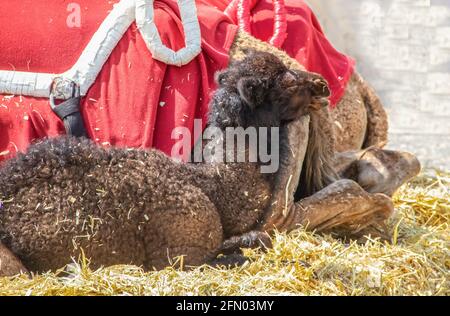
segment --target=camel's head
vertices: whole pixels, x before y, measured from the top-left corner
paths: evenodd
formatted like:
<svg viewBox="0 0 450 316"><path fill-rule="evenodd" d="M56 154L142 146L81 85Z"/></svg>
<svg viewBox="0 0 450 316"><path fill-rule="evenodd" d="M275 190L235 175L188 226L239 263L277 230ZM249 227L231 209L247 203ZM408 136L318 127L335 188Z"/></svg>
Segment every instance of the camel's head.
<svg viewBox="0 0 450 316"><path fill-rule="evenodd" d="M249 127L247 126L262 127L280 126L284 122L294 120L323 106L328 103L323 101L330 93L326 82L320 75L302 71L293 71L288 69L281 60L272 54L265 52L251 51L243 60L233 62L228 68L217 75L218 89L214 97L211 110L210 123L214 123L220 127L235 126Z"/></svg>

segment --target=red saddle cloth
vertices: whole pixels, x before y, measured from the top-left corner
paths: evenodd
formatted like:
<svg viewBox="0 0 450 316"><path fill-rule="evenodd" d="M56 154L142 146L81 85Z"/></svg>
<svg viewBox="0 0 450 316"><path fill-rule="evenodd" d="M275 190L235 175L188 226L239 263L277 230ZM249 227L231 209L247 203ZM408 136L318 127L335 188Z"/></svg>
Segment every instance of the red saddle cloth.
<svg viewBox="0 0 450 316"><path fill-rule="evenodd" d="M226 67L229 59L228 52L238 29L223 13L201 0L197 0L197 6L202 38L202 53L184 67L170 66L153 59L135 24L130 27L113 51L93 85L81 102L82 114L89 137L100 144L141 148L155 147L169 154L176 140L170 136L174 127L186 127L192 131L195 118L203 119L205 125L210 95L215 88L214 73ZM81 8L81 28L69 28L66 21L69 14L68 5L74 1L49 0L45 1L24 0L20 1L2 1L0 11L0 69L37 72L59 73L68 70L75 62L116 1L77 0ZM51 111L48 99L19 96L0 96L0 161L10 158L20 151L24 151L33 141L47 136L51 137L65 133L63 122ZM163 43L174 50L184 47L184 35L176 0L158 0L154 3L156 23Z"/></svg>

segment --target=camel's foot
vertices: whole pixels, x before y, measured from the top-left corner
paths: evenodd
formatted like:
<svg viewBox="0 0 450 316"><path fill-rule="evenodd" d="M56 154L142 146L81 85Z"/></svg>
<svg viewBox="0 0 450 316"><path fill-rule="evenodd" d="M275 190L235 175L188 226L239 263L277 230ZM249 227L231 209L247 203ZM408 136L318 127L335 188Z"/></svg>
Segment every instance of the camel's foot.
<svg viewBox="0 0 450 316"><path fill-rule="evenodd" d="M336 168L341 177L351 179L357 181L368 193L383 193L390 196L402 185L420 172L420 164L416 157L410 153L387 150L372 147L365 150L354 152L348 152L337 154L336 159Z"/></svg>
<svg viewBox="0 0 450 316"><path fill-rule="evenodd" d="M392 215L394 208L393 204L390 198L383 194L371 194L362 189L356 182L349 180L341 180L334 183L317 193L294 204L292 215L284 224L282 228L289 231L301 225L305 227L309 230L313 230L320 233L330 233L338 235L342 237L351 236L352 238L363 235L365 229L371 226L379 226Z"/></svg>
<svg viewBox="0 0 450 316"><path fill-rule="evenodd" d="M17 257L8 249L0 242L0 277L13 276L22 273L29 273L28 271Z"/></svg>
<svg viewBox="0 0 450 316"><path fill-rule="evenodd" d="M250 248L252 249L259 248L265 251L268 249L273 247L271 238L268 233L259 231L252 231L241 235L232 237L223 242L223 244L219 252L219 256L208 263L214 267L221 267L232 268L241 266L250 259L246 258L243 254L241 248Z"/></svg>
<svg viewBox="0 0 450 316"><path fill-rule="evenodd" d="M252 231L241 235L232 237L228 239L223 243L220 253L226 255L236 253L240 253L242 248L252 248L250 249L260 248L264 250L272 248L272 242L270 237L267 233L259 231Z"/></svg>
<svg viewBox="0 0 450 316"><path fill-rule="evenodd" d="M219 268L220 267L224 267L229 269L242 266L243 265L248 261L248 258L241 254L235 253L231 253L233 254L225 255L221 255L209 262L209 265L213 267Z"/></svg>
<svg viewBox="0 0 450 316"><path fill-rule="evenodd" d="M376 224L367 227L363 229L355 234L343 235L336 231L333 233L345 239L356 240L358 243L363 244L372 239L377 239L383 241L391 242L392 238L392 235L390 231L384 223Z"/></svg>

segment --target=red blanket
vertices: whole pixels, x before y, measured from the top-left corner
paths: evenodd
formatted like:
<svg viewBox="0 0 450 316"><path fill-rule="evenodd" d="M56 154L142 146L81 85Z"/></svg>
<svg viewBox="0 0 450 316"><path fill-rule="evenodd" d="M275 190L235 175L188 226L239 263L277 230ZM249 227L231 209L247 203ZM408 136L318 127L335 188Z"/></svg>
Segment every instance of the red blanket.
<svg viewBox="0 0 450 316"><path fill-rule="evenodd" d="M153 59L134 24L130 27L112 53L95 82L82 102L82 113L89 137L101 144L144 148L155 147L169 154L176 140L172 139L171 132L176 127L183 126L192 130L194 118L202 118L204 124L210 96L215 87L213 76L216 71L226 67L228 62L228 52L237 31L235 24L222 12L228 4L228 0L196 0L202 36L202 53L184 67L169 66ZM0 69L42 72L63 72L72 66L112 6L113 1L80 0L75 3L81 4L81 28L68 28L66 21L68 14L67 7L72 1L51 0L45 1L26 0L16 1L2 0L0 11ZM288 37L282 48L312 71L321 73L330 82L333 105L341 97L348 79L353 69L353 60L335 51L326 39L315 17L309 8L301 0L286 0L288 16ZM18 151L24 151L33 140L48 136L54 136L65 133L63 124L51 110L47 99L0 95L0 161L11 157ZM155 5L156 23L164 44L175 50L185 46L176 0L156 0ZM265 41L272 35L272 5L270 0L260 0L253 11L252 34Z"/></svg>
<svg viewBox="0 0 450 316"><path fill-rule="evenodd" d="M134 24L130 27L112 53L95 82L82 102L82 113L89 137L102 144L145 148L155 147L169 154L175 141L170 138L173 127L184 126L192 130L194 118L205 118L211 93L215 88L213 75L217 70L225 68L228 63L228 53L237 29L222 12L198 0L197 5L202 37L202 53L184 67L169 66L153 59ZM42 72L61 72L71 68L97 28L112 7L112 1L77 0L81 7L81 28L69 28L66 23L69 1L54 0L42 1L29 0L3 1L0 7L0 69ZM0 160L11 157L18 151L23 151L36 139L65 133L63 124L51 110L47 99L40 99L29 97L6 97L0 95ZM184 38L176 1L170 0L155 1L155 13L156 21L163 43L174 50L184 47ZM6 12L10 18L5 18Z"/></svg>

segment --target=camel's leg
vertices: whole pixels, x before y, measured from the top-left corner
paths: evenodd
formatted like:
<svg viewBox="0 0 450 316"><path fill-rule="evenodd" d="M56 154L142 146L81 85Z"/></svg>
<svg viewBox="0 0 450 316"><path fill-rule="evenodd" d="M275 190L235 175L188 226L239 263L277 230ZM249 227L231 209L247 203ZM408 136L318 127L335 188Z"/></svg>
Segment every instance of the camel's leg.
<svg viewBox="0 0 450 316"><path fill-rule="evenodd" d="M224 241L221 248L219 252L219 256L213 260L209 261L209 265L216 267L223 266L230 268L242 265L249 259L243 255L241 248L248 248L252 249L259 248L264 251L273 247L272 242L270 235L264 232L258 231L250 231L250 232L237 236L232 237Z"/></svg>
<svg viewBox="0 0 450 316"><path fill-rule="evenodd" d="M362 230L372 225L381 223L393 213L393 206L390 198L382 194L370 194L366 192L355 182L348 180L338 181L314 195L294 204L293 199L294 190L298 184L298 175L301 171L308 135L307 120L289 124L286 129L288 142L280 147L280 165L271 206L265 214L260 230L270 232L276 229L283 231L292 229L301 224L306 226L310 229L322 232L336 232L342 236L354 236L360 234ZM355 159L355 154L351 154L349 158L342 164L350 166ZM302 211L308 209L307 213Z"/></svg>
<svg viewBox="0 0 450 316"><path fill-rule="evenodd" d="M351 179L357 181L368 193L383 193L387 195L391 195L402 185L420 172L420 164L416 157L410 153L387 150L373 147L362 151L342 153L336 155L336 169L341 177Z"/></svg>
<svg viewBox="0 0 450 316"><path fill-rule="evenodd" d="M280 130L279 169L276 175L271 203L270 207L266 211L262 220L260 229L264 231L269 231L277 227L283 222L291 209L294 202L294 194L297 188L308 143L309 123L309 116L305 116L298 120L290 123Z"/></svg>
<svg viewBox="0 0 450 316"><path fill-rule="evenodd" d="M160 212L149 211L145 213L148 217L141 232L135 232L140 235L145 246L146 260L144 264L144 268L152 268L161 269L169 265L173 265L187 267L199 266L215 258L223 242L223 230L220 216L214 205L204 193L196 187L185 185L181 190L177 197L171 197L175 203L181 202L175 206L177 207L167 208ZM184 258L177 262L174 258L180 258Z"/></svg>
<svg viewBox="0 0 450 316"><path fill-rule="evenodd" d="M383 222L390 217L394 210L393 204L390 198L383 194L371 194L362 189L357 183L351 180L339 180L317 193L296 203L289 215L290 215L279 229L289 231L295 229L300 225L306 227L306 229L322 233L334 233L341 237L350 236L350 237L361 236L366 228L375 225L382 225Z"/></svg>
<svg viewBox="0 0 450 316"><path fill-rule="evenodd" d="M228 239L223 243L220 253L225 254L225 255L235 253L239 253L241 248L252 248L250 249L260 248L264 250L272 248L272 242L270 237L267 233L259 231L252 231L245 234L239 236L235 236Z"/></svg>
<svg viewBox="0 0 450 316"><path fill-rule="evenodd" d="M22 273L28 273L28 271L17 257L8 249L1 243L0 244L0 277L11 276L13 276Z"/></svg>

